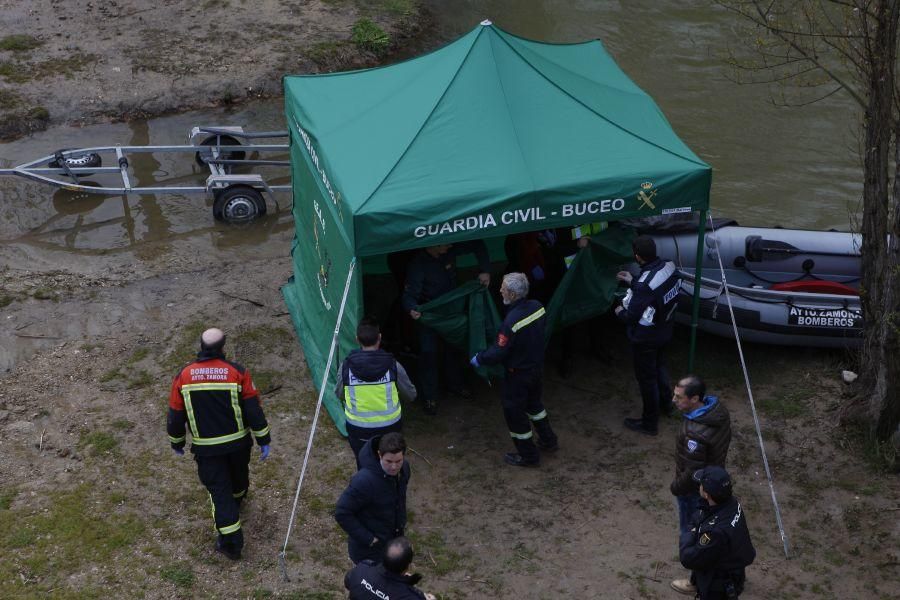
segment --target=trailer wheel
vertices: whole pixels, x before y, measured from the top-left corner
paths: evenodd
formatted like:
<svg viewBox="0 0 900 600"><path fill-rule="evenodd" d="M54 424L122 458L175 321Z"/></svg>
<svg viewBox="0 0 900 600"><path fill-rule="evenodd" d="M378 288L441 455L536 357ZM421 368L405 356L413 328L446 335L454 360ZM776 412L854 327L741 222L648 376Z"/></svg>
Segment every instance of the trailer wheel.
<svg viewBox="0 0 900 600"><path fill-rule="evenodd" d="M65 165L71 168L93 168L102 166L102 159L100 155L96 153L83 153L71 155L64 157ZM59 159L54 159L48 163L48 168L60 168L61 166ZM89 176L93 173L78 173L79 176ZM62 150L59 152L64 152L67 150Z"/></svg>
<svg viewBox="0 0 900 600"><path fill-rule="evenodd" d="M235 137L225 135L219 136L214 135L204 139L201 146L216 145L218 137L220 146L239 146L243 144ZM207 148L195 152L195 160L199 166L204 167L208 165L208 161L213 159L212 149ZM224 151L220 153L219 158L225 160L243 160L247 154L243 151ZM231 165L226 165L226 170L230 170Z"/></svg>
<svg viewBox="0 0 900 600"><path fill-rule="evenodd" d="M239 224L248 223L266 214L266 203L261 193L252 187L244 185L235 185L216 193L213 208L213 215L215 219L231 224Z"/></svg>

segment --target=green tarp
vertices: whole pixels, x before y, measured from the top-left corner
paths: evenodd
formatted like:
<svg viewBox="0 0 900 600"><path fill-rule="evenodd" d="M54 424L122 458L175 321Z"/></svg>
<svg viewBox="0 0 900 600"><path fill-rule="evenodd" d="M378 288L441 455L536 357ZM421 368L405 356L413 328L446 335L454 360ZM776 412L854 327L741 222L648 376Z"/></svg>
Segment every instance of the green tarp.
<svg viewBox="0 0 900 600"><path fill-rule="evenodd" d="M494 340L502 320L487 289L477 281L471 281L419 307L421 314L421 322L438 332L444 340L465 353L465 357L470 357L487 348ZM502 370L498 368L480 367L476 370L481 377L496 377L502 374Z"/></svg>
<svg viewBox="0 0 900 600"><path fill-rule="evenodd" d="M290 132L296 238L293 247L294 276L283 291L316 385L320 383L350 260L401 250L547 228L707 209L712 171L674 133L656 104L621 71L599 41L557 46L519 38L485 23L458 40L424 56L384 68L311 76L284 77L286 122ZM341 357L353 347L353 327L362 314L362 277L355 277L340 340ZM340 426L342 414L335 398L325 404Z"/></svg>
<svg viewBox="0 0 900 600"><path fill-rule="evenodd" d="M612 227L592 237L591 245L578 252L574 260L553 295L547 307L547 324L548 332L554 332L574 324L605 313L612 305L618 289L618 283L615 275L621 269L622 265L633 261L631 242L634 236L631 229Z"/></svg>

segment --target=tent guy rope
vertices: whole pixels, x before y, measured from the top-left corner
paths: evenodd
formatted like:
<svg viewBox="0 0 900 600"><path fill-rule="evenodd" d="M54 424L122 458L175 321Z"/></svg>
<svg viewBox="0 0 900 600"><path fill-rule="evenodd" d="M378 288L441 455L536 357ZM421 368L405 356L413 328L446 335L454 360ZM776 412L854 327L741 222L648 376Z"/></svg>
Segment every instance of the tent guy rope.
<svg viewBox="0 0 900 600"><path fill-rule="evenodd" d="M349 265L347 277L335 326L330 349L320 386L318 398L313 420L310 428L310 432L294 499L283 548L279 556L279 563L283 578L286 582L291 581L287 575L286 558L286 551L295 518L297 506L309 459L326 388L327 381L337 344L346 304L356 263L356 257L353 257Z"/></svg>
<svg viewBox="0 0 900 600"><path fill-rule="evenodd" d="M724 268L719 250L718 240L714 237L714 246L722 278L722 284L728 307L748 396L764 467L774 508L777 523L786 559L790 558L787 539L776 494L772 475L767 456L761 431L761 427L751 387L738 329L736 322ZM709 224L713 237L716 233L711 210L707 213ZM695 281L695 287L699 287L699 277Z"/></svg>

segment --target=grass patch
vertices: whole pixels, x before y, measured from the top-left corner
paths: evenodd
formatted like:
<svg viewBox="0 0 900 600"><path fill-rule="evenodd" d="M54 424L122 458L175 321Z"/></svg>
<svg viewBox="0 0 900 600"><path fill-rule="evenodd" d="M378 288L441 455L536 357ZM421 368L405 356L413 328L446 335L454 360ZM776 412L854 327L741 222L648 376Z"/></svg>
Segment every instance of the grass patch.
<svg viewBox="0 0 900 600"><path fill-rule="evenodd" d="M53 289L44 287L40 287L35 289L32 293L33 298L40 300L47 300L58 301L58 295Z"/></svg>
<svg viewBox="0 0 900 600"><path fill-rule="evenodd" d="M758 407L764 414L785 419L796 418L802 416L807 413L809 400L815 395L815 391L807 389L798 388L785 391L773 397L768 396L760 399L758 402Z"/></svg>
<svg viewBox="0 0 900 600"><path fill-rule="evenodd" d="M328 41L318 43L306 49L305 52L308 57L315 62L321 64L328 64L338 59L342 49L346 46L345 42L337 41Z"/></svg>
<svg viewBox="0 0 900 600"><path fill-rule="evenodd" d="M6 294L2 294L0 297L0 309L7 306L17 299L14 295Z"/></svg>
<svg viewBox="0 0 900 600"><path fill-rule="evenodd" d="M98 381L102 383L105 383L121 377L121 375L118 369L113 369L108 371L101 375Z"/></svg>
<svg viewBox="0 0 900 600"><path fill-rule="evenodd" d="M177 371L182 368L195 358L199 347L200 336L208 327L205 322L197 321L186 326L181 331L177 333L177 339L171 346L173 349L159 365L166 373L171 373L173 377Z"/></svg>
<svg viewBox="0 0 900 600"><path fill-rule="evenodd" d="M58 76L62 76L68 79L72 79L89 65L97 61L97 56L90 54L74 54L62 59L55 59L37 62L17 61L0 61L0 77L12 83L22 83L38 79Z"/></svg>
<svg viewBox="0 0 900 600"><path fill-rule="evenodd" d="M145 527L134 514L121 514L91 500L92 486L84 484L73 490L56 495L46 509L29 514L34 508L0 512L0 543L2 547L15 550L6 554L7 560L0 562L0 597L8 598L35 597L48 597L53 588L66 588L70 576L78 572L85 563L91 562L99 564L111 563L114 555L131 547L143 534ZM75 596L82 598L88 595L86 590L79 590Z"/></svg>
<svg viewBox="0 0 900 600"><path fill-rule="evenodd" d="M440 577L459 570L463 568L461 554L451 549L442 535L436 531L432 531L423 536L410 533L410 537L417 552L421 556L429 556L433 561L431 571L435 576Z"/></svg>
<svg viewBox="0 0 900 600"><path fill-rule="evenodd" d="M14 489L4 489L0 491L0 510L6 511L10 509L11 505L17 494L17 491Z"/></svg>
<svg viewBox="0 0 900 600"><path fill-rule="evenodd" d="M95 431L91 432L83 432L80 437L78 447L83 450L89 449L92 456L96 456L104 454L117 454L119 444L117 439L110 434L102 431Z"/></svg>
<svg viewBox="0 0 900 600"><path fill-rule="evenodd" d="M24 34L13 34L0 38L0 50L18 52L23 52L31 50L41 46L43 42L32 36Z"/></svg>
<svg viewBox="0 0 900 600"><path fill-rule="evenodd" d="M390 45L391 40L389 36L384 30L371 20L364 17L355 22L352 29L351 41L359 48L365 51L369 51L381 56L386 53Z"/></svg>
<svg viewBox="0 0 900 600"><path fill-rule="evenodd" d="M121 431L129 431L134 428L135 424L127 419L115 419L110 425L111 428Z"/></svg>
<svg viewBox="0 0 900 600"><path fill-rule="evenodd" d="M176 587L187 589L193 586L195 579L194 573L190 567L173 564L160 569L160 575L163 579L176 585Z"/></svg>
<svg viewBox="0 0 900 600"><path fill-rule="evenodd" d="M149 387L154 382L153 378L149 372L145 370L140 370L135 372L133 378L128 383L126 387L129 389L135 389Z"/></svg>
<svg viewBox="0 0 900 600"><path fill-rule="evenodd" d="M129 359L128 358L127 364L134 364L142 360L147 357L150 353L150 349L146 347L140 347L134 351Z"/></svg>
<svg viewBox="0 0 900 600"><path fill-rule="evenodd" d="M10 90L0 90L0 109L9 110L18 106L21 100L20 96L16 93Z"/></svg>

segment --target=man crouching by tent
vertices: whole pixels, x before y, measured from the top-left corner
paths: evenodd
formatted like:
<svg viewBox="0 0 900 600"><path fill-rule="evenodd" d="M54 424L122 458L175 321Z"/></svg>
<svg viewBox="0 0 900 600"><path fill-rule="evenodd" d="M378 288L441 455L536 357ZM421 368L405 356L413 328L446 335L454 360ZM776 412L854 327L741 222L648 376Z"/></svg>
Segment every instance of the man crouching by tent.
<svg viewBox="0 0 900 600"><path fill-rule="evenodd" d="M349 443L360 467L359 454L365 443L372 438L402 429L402 403L415 401L416 390L402 365L389 353L381 349L382 336L377 322L372 319L362 319L357 327L356 338L361 348L352 351L342 363L335 391L337 397L343 403Z"/></svg>
<svg viewBox="0 0 900 600"><path fill-rule="evenodd" d="M522 273L513 272L504 276L500 292L508 311L499 331L496 341L491 347L473 356L470 362L474 367L503 363L506 374L502 405L506 422L518 452L505 454L504 461L513 466L535 466L539 464L540 455L538 448L551 452L558 448L557 437L550 426L547 413L542 403L543 371L545 340L545 310L539 301L527 299L529 286L527 277ZM537 446L533 440L532 422L539 435Z"/></svg>
<svg viewBox="0 0 900 600"><path fill-rule="evenodd" d="M477 279L485 286L490 286L490 260L486 245L480 239L468 242L430 246L417 253L410 262L401 301L404 310L416 321L421 317L420 306L452 290L457 286L456 275L456 257L463 254L475 254L480 272ZM418 375L421 383L420 390L426 413L436 414L439 382L438 359L443 345L445 385L450 393L467 398L472 393L462 384L461 359L453 349L443 343L438 332L417 322L419 336L419 356Z"/></svg>

